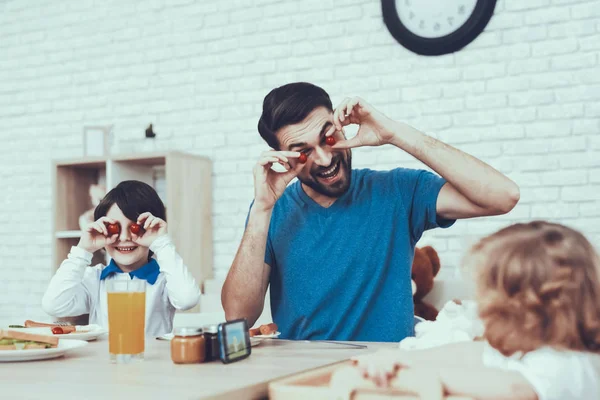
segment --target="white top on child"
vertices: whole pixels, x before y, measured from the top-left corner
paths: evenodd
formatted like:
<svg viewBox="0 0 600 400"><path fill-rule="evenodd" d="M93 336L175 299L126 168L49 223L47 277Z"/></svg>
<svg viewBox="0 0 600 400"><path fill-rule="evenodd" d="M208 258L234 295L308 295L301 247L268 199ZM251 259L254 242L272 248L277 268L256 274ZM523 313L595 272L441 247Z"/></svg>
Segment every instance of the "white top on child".
<svg viewBox="0 0 600 400"><path fill-rule="evenodd" d="M100 279L102 271L106 266L102 264L91 267L92 254L78 247L72 247L68 257L64 260L51 281L42 301L42 307L45 312L55 317L77 316L89 313L90 318L89 323L108 327L108 313L106 289L106 281L113 279L132 279L127 273L110 274L104 281ZM159 336L172 332L175 310L186 310L192 308L200 301L200 291L198 285L188 270L168 235L163 235L155 240L150 247L159 266L160 272L154 284L146 283L146 305L145 326L146 334L150 336Z"/></svg>
<svg viewBox="0 0 600 400"><path fill-rule="evenodd" d="M521 354L516 354L510 357L506 357L487 343L485 343L483 355L483 362L488 367L520 372L532 386L537 395L539 400L561 400L600 399L600 356L589 352L567 351L561 351L548 347L544 347L528 353L521 358Z"/></svg>

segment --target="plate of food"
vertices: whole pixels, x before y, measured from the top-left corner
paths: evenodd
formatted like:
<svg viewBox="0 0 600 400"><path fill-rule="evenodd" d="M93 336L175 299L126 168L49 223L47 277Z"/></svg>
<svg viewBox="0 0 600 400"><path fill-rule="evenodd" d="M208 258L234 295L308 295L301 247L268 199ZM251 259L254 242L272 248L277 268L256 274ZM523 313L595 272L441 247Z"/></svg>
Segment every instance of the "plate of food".
<svg viewBox="0 0 600 400"><path fill-rule="evenodd" d="M92 341L105 334L109 331L96 324L84 325L67 325L56 323L45 323L28 320L22 325L10 325L8 329L44 335L50 335L62 339Z"/></svg>
<svg viewBox="0 0 600 400"><path fill-rule="evenodd" d="M82 340L62 340L55 336L37 334L20 330L9 330L0 330L0 362L29 361L55 358L59 357L72 350L86 346L88 343Z"/></svg>
<svg viewBox="0 0 600 400"><path fill-rule="evenodd" d="M258 327L249 329L249 332L252 346L258 345L262 340L269 339L273 339L278 337L282 334L277 330L278 328L275 323L270 323L268 324L263 324Z"/></svg>

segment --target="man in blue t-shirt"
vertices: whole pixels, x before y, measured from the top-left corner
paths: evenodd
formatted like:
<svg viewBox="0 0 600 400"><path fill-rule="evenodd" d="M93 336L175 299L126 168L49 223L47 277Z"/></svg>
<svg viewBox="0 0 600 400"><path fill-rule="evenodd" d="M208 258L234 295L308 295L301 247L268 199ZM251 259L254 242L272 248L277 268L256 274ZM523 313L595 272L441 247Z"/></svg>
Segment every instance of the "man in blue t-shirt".
<svg viewBox="0 0 600 400"><path fill-rule="evenodd" d="M270 283L272 317L281 332L281 338L311 340L397 341L413 334L413 303L411 285L411 269L415 246L425 230L450 227L456 219L502 214L511 210L519 200L519 188L515 183L488 165L403 123L391 120L360 98L345 99L334 111L328 94L320 87L303 82L289 84L272 90L264 99L258 130L271 149L262 154L254 168L255 195L247 218L245 233L222 290L222 302L227 319L246 318L252 326L262 312L267 288ZM440 176L427 171L401 168L385 171L352 168L351 147L394 145L420 160ZM359 127L356 137L347 140L342 127L356 123ZM278 164L285 171L274 171L273 164Z"/></svg>

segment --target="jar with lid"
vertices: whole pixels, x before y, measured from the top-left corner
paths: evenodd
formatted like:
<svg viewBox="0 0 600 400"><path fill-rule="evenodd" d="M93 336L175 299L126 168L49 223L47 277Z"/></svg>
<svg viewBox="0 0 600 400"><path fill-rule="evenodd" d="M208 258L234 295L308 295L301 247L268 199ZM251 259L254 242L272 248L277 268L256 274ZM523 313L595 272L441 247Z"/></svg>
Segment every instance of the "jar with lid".
<svg viewBox="0 0 600 400"><path fill-rule="evenodd" d="M206 356L205 361L211 361L218 360L220 357L219 353L218 330L218 325L208 325L203 327L204 334L205 338L206 348Z"/></svg>
<svg viewBox="0 0 600 400"><path fill-rule="evenodd" d="M174 328L174 336L171 342L171 359L176 364L183 364L200 363L205 361L206 351L205 337L201 328L192 328L187 327L183 328Z"/></svg>

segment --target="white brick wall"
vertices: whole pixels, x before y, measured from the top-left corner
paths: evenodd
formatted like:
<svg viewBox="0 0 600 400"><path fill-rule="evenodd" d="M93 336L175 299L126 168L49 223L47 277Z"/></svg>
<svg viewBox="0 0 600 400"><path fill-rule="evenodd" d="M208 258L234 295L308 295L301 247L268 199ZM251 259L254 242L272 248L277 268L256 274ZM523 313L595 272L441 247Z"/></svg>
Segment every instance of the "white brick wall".
<svg viewBox="0 0 600 400"><path fill-rule="evenodd" d="M264 95L274 86L297 80L313 81L328 90L336 103L349 95L361 95L391 117L402 119L490 163L519 182L523 200L509 216L458 222L451 230L428 232L420 244L432 243L439 249L447 275L457 267L465 247L478 237L515 221L541 217L561 221L583 230L598 245L600 239L600 0L569 0L501 1L486 31L474 43L456 54L433 58L415 56L396 43L383 26L378 0L274 0L88 1L13 0L0 3L0 120L3 145L0 149L1 212L0 225L0 323L20 321L23 316L44 318L38 306L50 273L50 159L82 155L82 125L114 124L117 137L113 152L129 152L157 149L179 149L209 156L214 160L215 268L224 277L240 239L247 208L253 193L250 167L264 147L255 128ZM421 167L419 163L394 148L354 150L355 166L388 169L397 166ZM158 135L154 142L144 139L144 128L152 121Z"/></svg>

